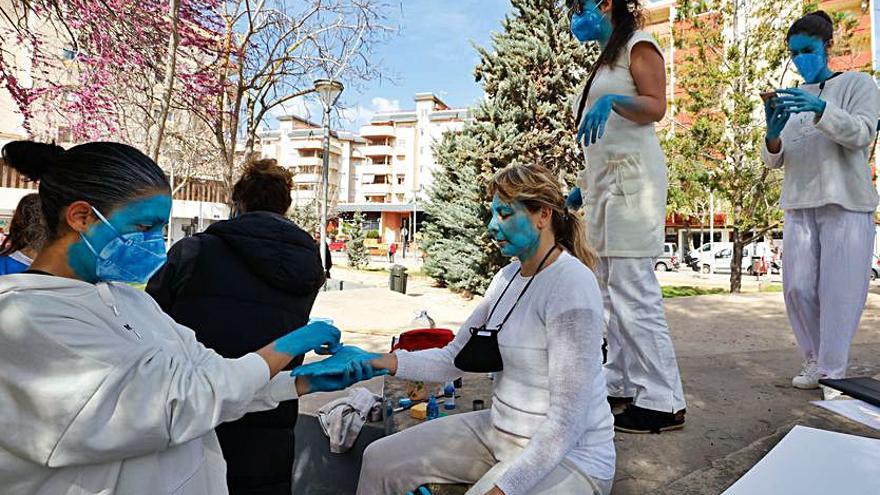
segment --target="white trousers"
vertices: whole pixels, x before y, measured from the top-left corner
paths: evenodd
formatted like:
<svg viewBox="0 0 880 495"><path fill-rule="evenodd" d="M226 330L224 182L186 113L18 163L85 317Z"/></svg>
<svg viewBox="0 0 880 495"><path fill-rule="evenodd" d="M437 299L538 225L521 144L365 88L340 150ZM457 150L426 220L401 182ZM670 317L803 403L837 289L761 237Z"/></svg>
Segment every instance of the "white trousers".
<svg viewBox="0 0 880 495"><path fill-rule="evenodd" d="M510 464L528 443L528 439L498 431L492 423L490 409L444 417L418 425L372 443L365 451L356 495L402 495L424 484L474 484L465 495L485 495L506 471ZM594 480L564 461L528 494L533 495L610 495L612 481Z"/></svg>
<svg viewBox="0 0 880 495"><path fill-rule="evenodd" d="M604 299L608 346L608 355L605 372L609 396L634 398L634 402L638 407L665 412L678 412L686 407L679 370L664 311L661 288L654 272L654 258L632 258L602 257L597 272Z"/></svg>
<svg viewBox="0 0 880 495"><path fill-rule="evenodd" d="M871 213L852 212L836 205L827 205L818 208L786 210L784 227L783 275L784 297L789 320L804 358L817 359L819 371L831 378L843 378L846 374L850 347L864 309L869 286L875 227Z"/></svg>

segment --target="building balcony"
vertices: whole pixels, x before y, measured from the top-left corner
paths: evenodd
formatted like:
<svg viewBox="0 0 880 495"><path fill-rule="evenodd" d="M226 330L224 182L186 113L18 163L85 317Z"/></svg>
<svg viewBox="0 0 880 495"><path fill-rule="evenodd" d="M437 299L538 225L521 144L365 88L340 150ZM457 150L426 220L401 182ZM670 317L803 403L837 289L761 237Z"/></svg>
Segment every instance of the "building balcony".
<svg viewBox="0 0 880 495"><path fill-rule="evenodd" d="M395 129L393 126L381 125L371 125L369 126L365 126L361 128L360 133L361 137L367 138L384 137L395 137Z"/></svg>
<svg viewBox="0 0 880 495"><path fill-rule="evenodd" d="M323 139L319 138L311 138L307 139L296 139L291 142L291 148L298 150L323 150ZM330 150L331 154L341 155L342 151L340 146L331 140Z"/></svg>
<svg viewBox="0 0 880 495"><path fill-rule="evenodd" d="M323 168L323 159L319 157L295 157L293 161L293 167L295 172L297 168L304 167L315 167L319 169ZM335 157L331 157L329 164L331 170L338 170L340 167L340 161Z"/></svg>
<svg viewBox="0 0 880 495"><path fill-rule="evenodd" d="M392 174L392 168L390 165L376 164L363 164L358 167L358 172L363 175L388 175Z"/></svg>
<svg viewBox="0 0 880 495"><path fill-rule="evenodd" d="M390 194L392 190L392 185L387 183L380 184L361 184L361 192L365 195L375 196L376 195L383 195Z"/></svg>
<svg viewBox="0 0 880 495"><path fill-rule="evenodd" d="M393 156L393 147L388 145L373 145L369 146L365 146L361 148L361 152L364 156L369 157L378 157Z"/></svg>
<svg viewBox="0 0 880 495"><path fill-rule="evenodd" d="M316 184L320 183L322 178L320 174L306 173L301 174L296 174L293 179L295 183L300 184Z"/></svg>

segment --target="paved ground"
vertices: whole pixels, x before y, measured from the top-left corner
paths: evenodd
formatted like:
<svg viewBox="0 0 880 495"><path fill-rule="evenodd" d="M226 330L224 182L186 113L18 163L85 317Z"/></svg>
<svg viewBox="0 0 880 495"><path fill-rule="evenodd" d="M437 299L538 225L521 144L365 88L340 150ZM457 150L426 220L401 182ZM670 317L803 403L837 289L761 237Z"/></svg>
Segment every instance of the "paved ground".
<svg viewBox="0 0 880 495"><path fill-rule="evenodd" d="M818 391L801 391L790 388L790 378L800 368L795 343L785 316L781 293L757 293L758 285L751 279L745 289L753 292L740 295L718 295L666 300L666 309L679 358L688 404L688 425L683 431L655 436L617 435L619 459L615 495L656 494L719 494L756 462L796 424L801 424L880 438L880 432L869 430L808 403L821 397ZM467 301L442 289L433 288L427 279L411 279L409 295L388 292L385 274L353 272L337 268L333 276L377 288L323 293L318 300L314 314L333 318L344 331L344 341L378 351L387 350L391 336L406 328L418 310L427 309L440 327L458 328L478 301ZM853 348L850 374L855 375L880 375L880 287L874 286ZM726 286L726 277L680 273L660 275L664 285Z"/></svg>

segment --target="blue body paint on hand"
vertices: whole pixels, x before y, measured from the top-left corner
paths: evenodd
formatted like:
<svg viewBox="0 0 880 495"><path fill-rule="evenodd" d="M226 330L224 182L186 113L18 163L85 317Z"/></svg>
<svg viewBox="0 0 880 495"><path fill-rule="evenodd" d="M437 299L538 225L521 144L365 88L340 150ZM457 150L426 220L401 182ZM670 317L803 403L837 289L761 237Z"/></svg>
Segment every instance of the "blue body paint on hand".
<svg viewBox="0 0 880 495"><path fill-rule="evenodd" d="M571 25L570 29L575 38L584 43L591 41L597 41L604 45L608 40L613 30L613 28L607 17L599 10L595 1L591 0L583 0L583 8L581 14L574 14L571 19Z"/></svg>
<svg viewBox="0 0 880 495"><path fill-rule="evenodd" d="M585 116L580 124L576 138L577 142L589 146L595 143L604 136L606 125L615 104L624 105L630 104L634 99L629 96L610 94L601 97L595 102L593 106Z"/></svg>
<svg viewBox="0 0 880 495"><path fill-rule="evenodd" d="M368 352L354 346L343 346L336 354L321 361L310 363L292 370L291 375L308 379L310 392L321 391L330 391L341 390L359 382L387 374L387 370L374 370L370 362L381 355Z"/></svg>
<svg viewBox="0 0 880 495"><path fill-rule="evenodd" d="M340 347L341 332L333 325L321 320L315 320L308 323L308 324L276 340L274 346L275 351L294 356L305 354L310 351L316 351L321 350L324 346L328 347L330 353L334 353L338 351Z"/></svg>
<svg viewBox="0 0 880 495"><path fill-rule="evenodd" d="M773 141L781 136L783 130L790 119L791 113L786 110L777 104L774 104L774 100L778 100L778 98L774 98L765 102L765 115L767 123L767 130L765 138L767 142Z"/></svg>
<svg viewBox="0 0 880 495"><path fill-rule="evenodd" d="M499 244L502 254L509 257L515 257L524 262L536 254L540 243L540 234L530 218L528 210L523 203L516 201L510 204L503 202L497 194L493 199L492 206L492 218L487 228L495 242Z"/></svg>
<svg viewBox="0 0 880 495"><path fill-rule="evenodd" d="M158 194L127 203L106 216L106 222L100 219L85 233L81 235L82 239L72 245L68 250L68 264L80 280L92 283L104 280L109 281L136 282L132 278L148 277L162 265L155 266L164 254L164 240L160 243L163 228L167 224L171 208L171 197L167 194ZM103 258L101 262L103 266L99 266L99 256Z"/></svg>

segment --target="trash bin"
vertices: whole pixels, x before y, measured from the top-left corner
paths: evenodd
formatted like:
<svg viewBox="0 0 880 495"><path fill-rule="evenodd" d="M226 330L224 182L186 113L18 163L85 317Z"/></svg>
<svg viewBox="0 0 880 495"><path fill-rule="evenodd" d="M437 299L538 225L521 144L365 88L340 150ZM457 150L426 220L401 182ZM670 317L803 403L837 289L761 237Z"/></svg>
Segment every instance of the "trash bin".
<svg viewBox="0 0 880 495"><path fill-rule="evenodd" d="M389 285L391 290L404 294L406 293L408 273L406 267L399 265L395 265L391 268Z"/></svg>

